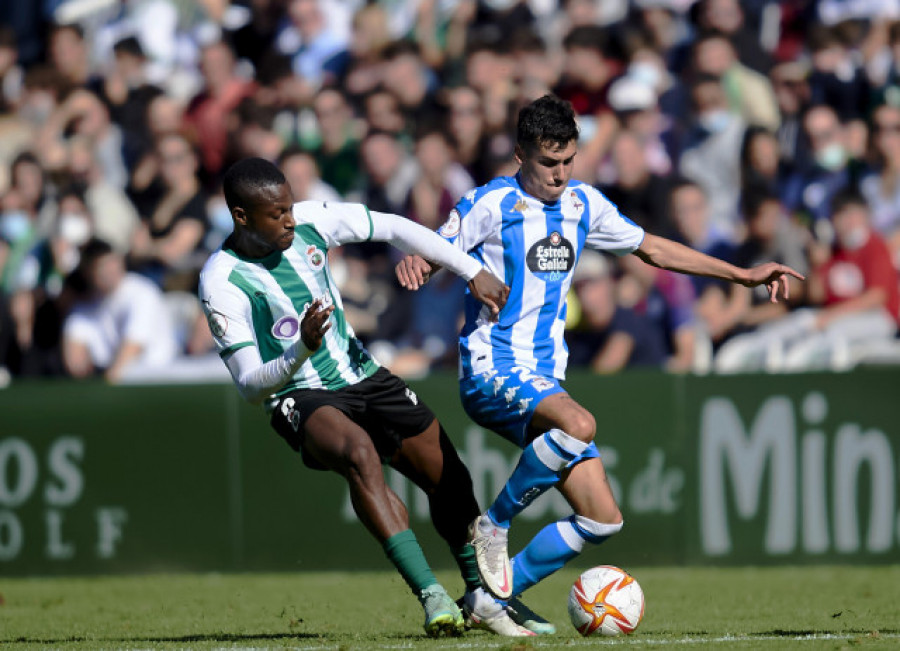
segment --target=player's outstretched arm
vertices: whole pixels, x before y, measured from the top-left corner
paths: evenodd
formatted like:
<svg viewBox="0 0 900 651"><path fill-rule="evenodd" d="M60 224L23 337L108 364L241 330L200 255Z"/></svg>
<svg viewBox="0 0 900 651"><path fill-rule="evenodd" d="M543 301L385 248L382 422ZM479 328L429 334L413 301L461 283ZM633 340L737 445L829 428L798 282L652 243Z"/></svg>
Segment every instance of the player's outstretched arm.
<svg viewBox="0 0 900 651"><path fill-rule="evenodd" d="M660 268L695 275L713 277L751 287L765 284L769 291L772 302L777 302L780 293L785 299L789 298L788 277L792 276L802 281L805 277L787 265L770 262L748 269L737 267L720 259L712 257L668 239L647 233L642 243L634 253L645 262Z"/></svg>
<svg viewBox="0 0 900 651"><path fill-rule="evenodd" d="M505 305L509 294L509 288L489 271L482 269L476 276L469 281L468 286L473 296L491 310L491 320L496 321L499 317L499 313ZM396 276L401 286L412 291L416 291L427 282L434 273L441 269L440 265L425 260L419 255L407 255L395 267Z"/></svg>

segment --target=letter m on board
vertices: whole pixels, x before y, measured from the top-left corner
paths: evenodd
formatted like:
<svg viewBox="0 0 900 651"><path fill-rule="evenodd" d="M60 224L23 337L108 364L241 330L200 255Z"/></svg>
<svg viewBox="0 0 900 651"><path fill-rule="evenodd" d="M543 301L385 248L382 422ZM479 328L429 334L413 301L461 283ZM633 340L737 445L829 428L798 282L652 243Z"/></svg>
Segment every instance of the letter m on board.
<svg viewBox="0 0 900 651"><path fill-rule="evenodd" d="M790 400L783 396L772 396L764 401L752 418L750 427L746 428L735 405L729 398L711 397L702 406L700 420L700 521L702 546L705 553L717 557L732 552L732 541L729 526L729 497L733 496L737 517L748 521L759 513L762 499L768 497L767 518L764 537L764 550L771 554L787 554L795 548L797 537L797 449L794 411ZM770 481L767 487L763 482L767 476Z"/></svg>

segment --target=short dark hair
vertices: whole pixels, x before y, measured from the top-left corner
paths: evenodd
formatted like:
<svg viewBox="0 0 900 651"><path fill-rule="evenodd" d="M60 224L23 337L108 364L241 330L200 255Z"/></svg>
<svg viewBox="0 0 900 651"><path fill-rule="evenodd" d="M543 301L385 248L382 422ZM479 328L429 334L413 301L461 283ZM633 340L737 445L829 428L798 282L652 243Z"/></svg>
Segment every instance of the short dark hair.
<svg viewBox="0 0 900 651"><path fill-rule="evenodd" d="M281 171L270 161L260 158L245 158L233 164L226 172L223 179L223 192L230 211L237 207L245 208L249 204L254 203L256 194L260 189L285 184L287 180Z"/></svg>
<svg viewBox="0 0 900 651"><path fill-rule="evenodd" d="M573 107L569 102L550 94L546 94L522 108L519 112L517 126L517 144L524 149L533 149L549 143L566 146L569 142L578 139L578 128Z"/></svg>
<svg viewBox="0 0 900 651"><path fill-rule="evenodd" d="M831 200L830 204L831 214L833 215L843 210L848 207L853 206L861 207L868 210L868 204L865 198L856 187L851 186L843 189L836 193Z"/></svg>

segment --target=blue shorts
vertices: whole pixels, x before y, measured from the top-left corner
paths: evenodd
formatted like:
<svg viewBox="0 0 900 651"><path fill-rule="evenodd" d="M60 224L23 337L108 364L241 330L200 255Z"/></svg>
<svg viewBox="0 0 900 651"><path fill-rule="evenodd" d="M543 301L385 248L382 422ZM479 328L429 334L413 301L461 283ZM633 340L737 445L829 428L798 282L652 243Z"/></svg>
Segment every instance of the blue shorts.
<svg viewBox="0 0 900 651"><path fill-rule="evenodd" d="M492 430L523 449L528 442L527 431L535 410L544 398L565 391L555 378L536 375L528 369L516 366L496 368L479 374L471 375L460 380L460 398L465 411L478 425Z"/></svg>

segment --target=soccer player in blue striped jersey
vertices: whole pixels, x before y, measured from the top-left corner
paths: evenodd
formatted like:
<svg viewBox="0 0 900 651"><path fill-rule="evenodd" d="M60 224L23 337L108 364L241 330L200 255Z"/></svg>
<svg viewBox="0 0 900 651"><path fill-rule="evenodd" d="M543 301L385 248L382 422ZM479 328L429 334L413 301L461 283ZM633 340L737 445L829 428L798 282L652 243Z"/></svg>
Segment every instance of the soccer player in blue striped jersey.
<svg viewBox="0 0 900 651"><path fill-rule="evenodd" d="M473 549L467 542L467 526L479 511L469 474L433 413L404 382L381 367L359 342L345 318L340 297L328 266L328 250L344 243L373 240L389 242L405 250L435 257L469 282L469 289L496 315L504 303L508 288L478 262L430 231L400 216L374 212L357 203L293 202L290 189L282 173L268 161L252 157L238 162L227 171L222 184L235 230L210 257L201 272L200 296L216 345L241 394L252 402L265 404L273 427L312 469L336 471L346 479L355 513L375 538L424 607L426 632L432 636L461 633L466 623L458 606L437 581L410 527L405 505L384 482L382 463L387 463L415 482L428 495L434 527L450 546L466 584L465 602L477 606L478 625L498 634L521 636L534 634L513 623L507 613L481 587Z"/></svg>
<svg viewBox="0 0 900 651"><path fill-rule="evenodd" d="M530 612L516 597L578 555L587 543L599 544L623 528L623 517L613 496L594 440L596 425L594 416L563 389L567 358L564 334L567 294L577 260L585 246L619 256L633 253L650 265L679 272L715 277L747 286L768 285L773 302L788 292L787 276L803 277L789 267L771 262L746 270L645 231L625 217L593 186L572 180L578 130L571 104L547 94L521 109L518 119L515 155L520 167L515 177L501 177L469 192L456 206L437 233L480 262L510 287L509 299L495 322L481 305L467 295L465 321L460 337L460 393L463 406L473 420L505 437L523 450L518 464L493 504L469 526L484 587L506 603L512 619L538 633L553 633L554 626ZM572 506L574 514L544 528L509 562L506 539L512 519L540 494L555 486ZM402 285L415 291L440 266L413 254L397 264L397 275Z"/></svg>

